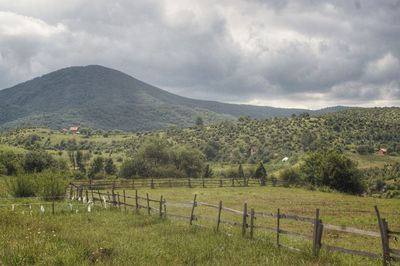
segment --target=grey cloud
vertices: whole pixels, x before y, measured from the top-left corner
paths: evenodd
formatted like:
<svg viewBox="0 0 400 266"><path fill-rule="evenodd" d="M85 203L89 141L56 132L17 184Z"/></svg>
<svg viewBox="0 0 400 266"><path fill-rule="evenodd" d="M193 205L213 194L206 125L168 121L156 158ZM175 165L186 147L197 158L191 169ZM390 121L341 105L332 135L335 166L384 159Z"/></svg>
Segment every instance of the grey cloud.
<svg viewBox="0 0 400 266"><path fill-rule="evenodd" d="M177 0L173 1L108 1L104 0L92 1L73 0L62 2L56 5L51 0L37 0L34 5L28 0L0 1L0 11L7 11L9 18L5 20L5 12L0 12L0 21L11 27L35 25L37 31L12 34L0 26L0 88L7 87L41 74L71 65L101 64L118 69L147 82L189 97L232 102L315 107L334 104L398 104L400 91L400 1L246 1L242 0L204 1Z"/></svg>

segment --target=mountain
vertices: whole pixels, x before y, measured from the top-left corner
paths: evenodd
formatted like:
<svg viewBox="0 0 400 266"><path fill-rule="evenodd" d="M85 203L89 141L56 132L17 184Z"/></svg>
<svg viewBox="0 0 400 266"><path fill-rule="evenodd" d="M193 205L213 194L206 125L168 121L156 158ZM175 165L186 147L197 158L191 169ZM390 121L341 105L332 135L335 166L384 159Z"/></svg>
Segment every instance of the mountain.
<svg viewBox="0 0 400 266"><path fill-rule="evenodd" d="M202 116L206 122L213 122L247 116L260 119L274 117L283 117L304 112L314 113L321 112L330 112L331 109L314 111L302 109L291 109L244 105L222 103L214 101L197 100L183 97L170 93L145 83L119 71L96 65L65 68L0 91L0 129L15 127L42 126L53 128L59 128L77 125L102 129L137 130L152 130L175 126L181 127L193 125L196 116ZM333 110L343 109L343 107L338 107Z"/></svg>

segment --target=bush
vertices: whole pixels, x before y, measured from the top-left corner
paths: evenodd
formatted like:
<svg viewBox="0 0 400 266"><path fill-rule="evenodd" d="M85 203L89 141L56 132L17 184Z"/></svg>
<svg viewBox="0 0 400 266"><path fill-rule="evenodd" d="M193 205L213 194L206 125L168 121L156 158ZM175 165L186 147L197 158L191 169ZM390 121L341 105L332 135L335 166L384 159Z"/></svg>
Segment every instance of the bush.
<svg viewBox="0 0 400 266"><path fill-rule="evenodd" d="M36 175L37 182L38 184L36 187L38 188L36 194L46 200L50 200L53 198L58 198L64 196L65 192L66 181L64 177L59 173L51 171L47 171Z"/></svg>
<svg viewBox="0 0 400 266"><path fill-rule="evenodd" d="M31 197L36 195L36 184L35 184L33 176L25 174L21 175L19 175L15 177L10 178L7 183L7 189L9 194L15 197Z"/></svg>
<svg viewBox="0 0 400 266"><path fill-rule="evenodd" d="M150 174L150 168L149 164L145 161L141 159L131 159L129 160L125 160L122 164L119 171L119 177L124 178L128 178L126 179L137 177L148 177Z"/></svg>
<svg viewBox="0 0 400 266"><path fill-rule="evenodd" d="M326 186L337 191L352 193L361 193L364 189L361 180L362 174L357 168L355 162L345 156L341 151L333 150L321 151L312 153L307 157L305 158L304 163L301 167L301 172L304 173L306 180L313 185L322 186Z"/></svg>
<svg viewBox="0 0 400 266"><path fill-rule="evenodd" d="M284 181L289 185L291 185L300 184L302 180L300 174L298 170L294 168L285 168L280 174L280 179Z"/></svg>
<svg viewBox="0 0 400 266"><path fill-rule="evenodd" d="M40 172L46 169L57 167L57 163L54 159L49 153L42 151L32 151L25 154L23 162L23 167L25 171L25 172L29 173L36 172Z"/></svg>

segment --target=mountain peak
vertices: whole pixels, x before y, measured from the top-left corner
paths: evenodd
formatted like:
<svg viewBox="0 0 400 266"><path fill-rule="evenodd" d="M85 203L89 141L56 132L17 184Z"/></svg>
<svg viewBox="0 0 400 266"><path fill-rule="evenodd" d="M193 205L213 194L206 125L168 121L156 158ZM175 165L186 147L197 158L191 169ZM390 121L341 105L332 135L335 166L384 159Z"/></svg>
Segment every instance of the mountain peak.
<svg viewBox="0 0 400 266"><path fill-rule="evenodd" d="M0 91L0 128L5 128L17 126L45 126L55 128L65 127L73 124L104 129L137 130L148 130L164 128L173 125L181 127L193 125L196 116L202 116L206 122L211 122L232 119L242 116L249 116L255 118L265 118L279 116L285 116L306 111L301 109L289 109L229 104L185 98L162 90L134 78L120 71L99 65L88 65L86 66L74 66L61 69L4 90Z"/></svg>

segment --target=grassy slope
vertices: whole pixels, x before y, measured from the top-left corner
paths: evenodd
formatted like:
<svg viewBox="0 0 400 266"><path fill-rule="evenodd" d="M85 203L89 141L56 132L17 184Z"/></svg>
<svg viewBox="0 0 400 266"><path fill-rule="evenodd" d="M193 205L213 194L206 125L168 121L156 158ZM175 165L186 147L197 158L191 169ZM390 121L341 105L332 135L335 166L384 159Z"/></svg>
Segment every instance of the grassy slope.
<svg viewBox="0 0 400 266"><path fill-rule="evenodd" d="M57 215L47 214L43 216L38 215L38 206L35 207L33 216L29 216L27 209L22 215L22 207L17 207L17 212L11 212L9 207L0 209L0 261L7 265L28 265L34 262L40 265L84 265L89 263L93 252L98 255L100 248L111 250L110 254L99 259L99 265L225 265L233 263L239 265L293 265L293 261L298 265L377 265L382 262L346 255L323 252L319 260L310 258L309 242L299 241L282 236L281 242L301 248L305 252L297 253L279 251L274 247L275 237L271 234L262 234L256 230L256 237L266 239L266 243L256 241L242 240L239 235L240 229L225 225L220 226L222 231L232 233L231 237L221 234L215 234L212 229L189 228L187 221L171 220L160 222L155 214L150 218L145 215L145 210L132 216L132 211L128 209L128 215L117 211L96 209L91 214L84 212L85 207L74 202L74 208L80 207L78 214L68 212L68 207L66 203L56 206ZM381 208L382 216L388 219L391 228L398 229L400 225L398 208L400 201L394 200L357 197L336 193L325 193L294 188L251 187L247 188L230 188L190 189L186 188L139 190L141 196L147 192L154 198L164 195L168 202L189 202L197 192L198 200L216 204L222 199L224 206L231 207L241 210L245 201L257 211L275 211L279 207L281 212L312 217L316 208L321 208L321 219L326 223L353 226L363 229L377 231L376 221L372 206L376 204ZM379 238L357 237L347 234L337 234L331 231L325 231L323 242L350 248L380 252ZM282 229L311 234L311 225L281 220ZM195 209L196 214L216 217L216 210L199 207ZM274 227L276 220L258 217L255 224ZM186 215L190 215L190 208L179 209L169 206L167 211ZM223 213L222 219L240 221L241 217ZM194 223L212 227L216 226L200 219ZM133 190L126 193L132 195Z"/></svg>
<svg viewBox="0 0 400 266"><path fill-rule="evenodd" d="M168 201L177 202L187 202L191 200L194 194L198 193L198 201L202 201L215 204L222 200L224 205L242 211L244 201L248 203L249 208L253 208L257 211L276 212L279 207L282 213L293 214L309 217L314 217L315 209L319 208L321 212L321 219L326 223L337 225L345 225L367 230L378 231L373 205L378 205L383 217L387 218L391 228L399 229L400 224L398 207L400 203L399 199L380 199L359 197L337 193L327 193L295 188L269 187L251 187L249 188L239 188L189 189L185 188L145 190L139 191L143 196L146 191L154 198L159 198L162 194ZM343 247L352 248L378 253L380 252L380 240L376 238L356 236L350 234L336 233L332 231L326 231L324 237L324 243L338 245ZM285 229L312 235L312 225L296 222L283 221L281 226ZM256 224L274 228L276 223L275 219L258 217ZM216 210L200 207L195 211L199 214L216 218ZM190 209L169 208L169 211L186 215L190 215ZM226 213L223 218L241 222L241 217L233 216ZM287 243L301 246L304 242L293 241L293 239L286 239ZM269 235L270 240L274 242L274 237ZM393 243L398 249L400 243ZM133 191L127 193L134 196ZM200 221L207 226L207 222Z"/></svg>
<svg viewBox="0 0 400 266"><path fill-rule="evenodd" d="M138 215L125 214L118 211L108 211L72 214L68 213L55 215L47 214L43 216L31 216L4 210L0 210L1 225L0 230L0 263L7 265L86 265L96 260L96 265L225 265L233 263L237 265L290 265L294 261L299 265L311 265L342 264L344 261L337 257L323 256L319 259L314 259L305 253L300 254L277 250L271 243L243 240L236 236L229 237L223 234L216 234L209 230L184 225L179 222L161 221L157 218Z"/></svg>

